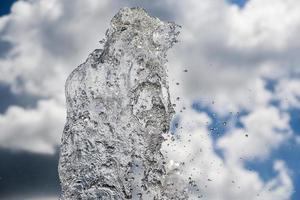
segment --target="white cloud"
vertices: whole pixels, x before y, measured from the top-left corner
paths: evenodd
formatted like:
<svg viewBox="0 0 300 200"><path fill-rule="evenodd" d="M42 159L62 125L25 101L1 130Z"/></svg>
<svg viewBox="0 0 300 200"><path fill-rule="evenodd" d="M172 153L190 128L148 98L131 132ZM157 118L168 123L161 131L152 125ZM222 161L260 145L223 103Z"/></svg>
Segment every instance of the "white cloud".
<svg viewBox="0 0 300 200"><path fill-rule="evenodd" d="M230 127L227 134L218 141L217 146L222 148L226 154L223 161L214 151L215 145L205 126L212 120L203 113L198 115L188 110L182 117L183 128L180 140L175 142L176 148L167 147L170 158L187 161L184 173L197 172L193 176L202 187L201 191L210 199L254 199L258 193L262 199L286 199L291 195L292 185L287 168L282 161L275 162L274 166L279 174L268 182L262 181L257 172L245 170L239 156L249 160L254 156L264 159L275 149L280 147L290 136L288 120L289 116L278 108L269 106L270 100L279 99L281 108L286 109L292 106L299 106L299 81L286 76L300 64L299 54L300 46L298 39L300 25L299 0L250 0L245 8L241 9L222 0L195 0L179 1L165 0L160 4L142 3L148 9L183 26L180 43L171 50L168 64L173 102L178 104L178 111L184 106L188 108L193 101L197 100L207 105L215 112L222 116L242 110L248 110L250 114L242 118L245 129ZM5 57L0 59L0 82L10 85L14 93L22 92L47 99L40 100L36 108L26 109L16 106L12 106L0 116L0 147L46 153L51 153L59 143L65 118L64 97L64 83L71 70L84 61L88 54L95 48L99 48L98 40L102 39L111 17L123 5L139 4L139 2L126 1L70 0L29 0L14 3L11 14L0 18L0 38L12 43L12 48ZM279 81L274 94L265 89L264 77L274 78ZM178 103L175 99L178 95L182 98ZM245 130L250 137L245 138ZM188 69L187 74L182 71ZM176 81L181 84L176 86ZM204 182L209 179L213 181Z"/></svg>
<svg viewBox="0 0 300 200"><path fill-rule="evenodd" d="M228 44L242 48L255 48L261 51L267 50L271 52L281 51L281 50L285 51L296 45L299 47L299 44L293 42L300 28L296 26L300 24L300 15L298 11L299 2L294 0L255 0L250 0L244 10L240 10L235 7L231 7L230 12L230 31L235 34L229 34L230 39Z"/></svg>
<svg viewBox="0 0 300 200"><path fill-rule="evenodd" d="M172 143L171 139L164 143L163 150L168 155L168 159L176 163L185 163L181 167L181 175L186 182L190 181L189 177L196 183L197 187L190 187L190 191L195 195L190 198L196 198L202 195L204 199L215 200L241 200L239 199L252 200L259 197L265 200L276 200L289 199L293 190L293 186L289 171L283 161L275 161L273 167L278 174L266 182L262 180L257 172L245 168L244 164L249 158L245 157L235 162L230 162L238 156L234 154L226 154L223 160L214 152L215 147L206 126L206 122L210 123L209 117L204 113L196 113L192 110L188 110L181 115L181 121L180 125L184 129L179 129L177 133L179 138ZM254 148L261 148L260 144L253 143L245 144L253 147L246 148L244 152L251 154ZM244 138L236 138L233 145L238 146L235 144L243 143ZM240 149L236 149L234 153L239 154ZM266 141L271 138L261 138ZM265 146L270 146L266 142Z"/></svg>
<svg viewBox="0 0 300 200"><path fill-rule="evenodd" d="M241 118L241 122L242 122L245 128L241 129L242 128L234 129L230 130L230 133L221 138L218 142L218 147L224 149L227 158L233 159L233 161L238 161L242 158L251 159L257 158L261 159L265 158L275 149L279 147L282 143L288 139L291 134L289 126L289 115L281 113L274 107L258 107L252 112L248 115Z"/></svg>
<svg viewBox="0 0 300 200"><path fill-rule="evenodd" d="M275 95L274 99L278 100L280 101L280 105L283 109L287 109L292 107L296 107L299 108L300 106L300 92L299 90L300 86L300 82L299 78L295 79L296 78L284 78L280 80L275 88Z"/></svg>
<svg viewBox="0 0 300 200"><path fill-rule="evenodd" d="M211 156L198 155L199 160L195 165L188 163L187 166L192 166L208 173L223 173L223 175L215 176L217 181L211 190L206 189L207 199L255 199L257 194L263 199L290 199L293 186L286 167L280 171L278 176L268 183L264 183L255 171L248 171L243 168L243 162L254 157L266 159L273 150L281 147L283 143L291 137L288 114L283 112L278 108L269 106L270 101L276 99L281 101L281 107L288 107L299 104L298 93L295 88L297 83L286 76L299 67L300 62L298 55L300 46L296 38L300 31L300 18L298 10L299 2L293 1L285 1L251 0L242 10L219 1L201 1L201 5L195 1L185 1L180 5L182 16L180 23L184 25L180 44L171 55L170 73L175 82L181 82L180 92L175 86L173 94L187 98L186 103L194 99L208 106L214 111L223 116L242 110L248 110L249 114L242 119L246 129L238 129L234 127L230 127L227 134L218 141L217 146L225 150L225 163L221 162L214 153L212 145L206 146L203 142L211 143L210 139L203 139L194 148L210 149ZM266 90L263 78L282 79L276 88L276 95ZM239 181L240 188L231 189L236 185L228 181L235 176ZM175 152L173 159L186 160L186 155L179 157L179 152ZM198 179L200 183L208 178L204 174ZM181 73L182 66L189 69L189 73ZM186 140L179 149L191 144ZM278 184L276 188L269 189L274 182ZM204 136L208 132L199 129ZM207 167L212 162L212 168ZM217 167L224 164L224 168Z"/></svg>
<svg viewBox="0 0 300 200"><path fill-rule="evenodd" d="M0 115L0 125L1 129L0 140L0 145L1 147L19 150L23 150L40 153L54 153L56 147L60 141L60 136L62 132L63 128L63 124L65 120L65 110L64 106L59 104L53 100L43 100L38 103L37 108L33 109L26 109L16 106L12 106L2 115Z"/></svg>
<svg viewBox="0 0 300 200"><path fill-rule="evenodd" d="M108 4L108 1L96 1L94 0L82 1L37 0L25 1L20 0L13 4L11 14L0 18L0 33L1 39L11 43L12 47L5 57L0 59L0 82L7 84L11 87L12 92L36 96L47 100L39 100L37 108L27 109L16 106L10 106L7 111L1 115L0 130L1 128L0 143L1 147L45 153L53 153L55 146L59 145L63 125L65 121L64 92L64 84L68 74L78 65L83 62L91 51L100 46L98 41L103 38L110 19L118 8L112 3Z"/></svg>
<svg viewBox="0 0 300 200"><path fill-rule="evenodd" d="M252 90L257 89L252 87L253 80L263 76L275 76L283 71L290 71L291 68L297 68L300 62L298 54L300 51L300 45L297 39L300 25L300 15L297 8L300 6L298 1L292 0L287 1L279 0L272 1L266 0L252 0L248 2L245 8L240 9L236 6L228 4L220 0L200 1L191 0L177 2L178 14L176 21L183 25L181 37L181 43L179 43L171 54L170 73L173 79L181 83L181 91L177 91L178 95L193 99L205 98L218 102L223 111L228 112L228 107L233 111L237 111L239 107L245 106L245 96L252 95L246 90ZM181 73L183 67L189 69L189 74Z"/></svg>
<svg viewBox="0 0 300 200"><path fill-rule="evenodd" d="M180 67L184 65L191 69L188 76L182 75L184 90L184 94L193 97L208 95L212 98L218 89L228 93L229 89L240 89L246 86L249 80L258 75L258 68L264 68L265 62L278 61L292 64L292 60L298 60L297 54L292 52L300 46L296 42L300 18L297 9L298 2L294 0L285 1L277 0L271 3L267 0L259 1L251 0L244 9L240 9L221 0L199 1L190 0L182 2L176 2L167 1L166 5L173 8L176 15L172 16L178 23L183 25L182 36L182 42L176 47L174 55L170 60L175 64L171 67ZM1 80L9 83L14 86L15 90L21 90L40 95L53 95L62 94L65 77L75 66L81 63L92 49L97 47L97 41L102 38L111 16L117 10L117 6L107 1L70 1L43 0L41 1L18 1L13 7L12 12L6 19L2 19L1 27L5 28L3 38L13 43L14 47L7 60L1 60ZM292 56L292 58L280 57L285 56ZM168 12L173 9L165 8ZM169 70L178 72L183 70ZM21 80L23 84L17 84ZM177 74L176 78L182 76ZM116 4L121 4L118 0ZM80 41L84 38L84 42Z"/></svg>
<svg viewBox="0 0 300 200"><path fill-rule="evenodd" d="M78 65L82 62L93 49L99 47L98 41L104 37L105 30L112 16L111 9L112 5L108 5L106 1L82 1L35 0L31 1L18 1L13 5L11 14L5 17L1 22L3 32L0 37L12 43L13 47L6 59L0 60L0 81L10 84L16 92L21 91L40 96L44 96L54 98L58 97L63 98L64 83L67 75Z"/></svg>

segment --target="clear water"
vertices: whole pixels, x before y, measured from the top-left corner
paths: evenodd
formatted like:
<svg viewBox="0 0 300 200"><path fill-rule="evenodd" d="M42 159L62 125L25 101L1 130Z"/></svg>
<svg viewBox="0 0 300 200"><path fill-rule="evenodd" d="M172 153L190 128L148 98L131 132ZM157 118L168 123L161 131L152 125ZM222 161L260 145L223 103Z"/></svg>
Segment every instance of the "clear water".
<svg viewBox="0 0 300 200"><path fill-rule="evenodd" d="M161 146L164 139L163 135L168 133L170 121L174 112L170 99L165 63L166 63L166 52L177 41L176 37L179 33L176 24L162 21L148 15L142 8L123 8L112 19L111 26L106 33L106 39L102 41L104 45L102 49L98 49L91 53L87 60L73 71L68 78L66 83L67 119L62 138L59 167L59 172L62 189L61 200L122 199L187 199L187 195L176 174L166 170L166 160L161 151Z"/></svg>

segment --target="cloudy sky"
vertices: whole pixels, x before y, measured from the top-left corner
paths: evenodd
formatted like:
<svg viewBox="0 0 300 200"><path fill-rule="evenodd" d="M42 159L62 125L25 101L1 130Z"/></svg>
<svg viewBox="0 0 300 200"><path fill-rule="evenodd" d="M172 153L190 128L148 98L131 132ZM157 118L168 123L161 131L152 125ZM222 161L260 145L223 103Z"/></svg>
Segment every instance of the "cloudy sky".
<svg viewBox="0 0 300 200"><path fill-rule="evenodd" d="M173 124L178 123L178 128L173 130L176 139L171 146L164 145L163 150L173 162L185 162L182 173L184 177L193 177L199 187L202 199L211 200L250 200L254 199L271 200L300 200L300 11L300 0L187 0L183 1L167 0L17 0L3 0L0 5L0 200L47 200L57 199L59 192L59 184L57 174L58 147L65 119L64 83L69 73L84 60L93 49L102 47L98 41L102 39L112 17L122 7L140 6L145 8L149 13L163 20L173 21L182 26L179 42L169 53L168 71L172 100L176 105L176 114Z"/></svg>

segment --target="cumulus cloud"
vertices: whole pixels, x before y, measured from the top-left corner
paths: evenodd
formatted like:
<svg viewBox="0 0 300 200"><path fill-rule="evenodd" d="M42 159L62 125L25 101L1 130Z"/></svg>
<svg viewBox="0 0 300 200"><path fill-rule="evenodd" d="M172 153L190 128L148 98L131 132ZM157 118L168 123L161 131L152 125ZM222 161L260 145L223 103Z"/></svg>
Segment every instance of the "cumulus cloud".
<svg viewBox="0 0 300 200"><path fill-rule="evenodd" d="M199 191L210 199L253 199L259 195L263 199L289 199L293 187L288 168L283 161L274 161L274 169L278 174L267 182L263 181L257 172L245 169L243 160L250 160L254 157L264 159L291 137L287 110L292 107L299 107L299 77L293 76L300 62L299 58L300 44L297 39L300 29L299 0L250 0L243 9L222 0L196 0L178 1L166 0L154 3L126 1L90 0L20 0L15 3L10 14L0 18L0 39L9 45L9 51L0 57L0 82L9 85L14 93L38 96L39 100L36 107L28 109L13 105L0 115L0 147L44 153L52 153L59 141L65 119L64 96L64 83L68 74L87 57L88 53L99 47L98 42L103 37L111 17L122 6L142 5L153 14L165 19L174 21L183 26L179 42L169 53L169 71L172 97L182 121L182 134L178 132L173 146L164 147L170 159L180 162L184 160L186 164L183 170L186 177L193 176L200 187ZM215 141L207 130L207 126L213 119L204 113L196 113L189 109L180 114L179 111L184 107L188 108L195 100L208 107L219 116L226 117L229 112L246 111L250 114L240 118L243 128L228 126L227 133ZM266 88L266 79L274 79L277 83L273 92ZM279 107L269 105L272 100L279 100ZM224 153L224 158L220 158L215 149L221 149ZM179 95L180 101L175 100ZM186 68L189 72L183 72Z"/></svg>
<svg viewBox="0 0 300 200"><path fill-rule="evenodd" d="M59 0L25 1L20 0L13 4L10 14L0 18L0 30L1 40L10 44L11 46L8 52L4 56L0 58L0 82L10 86L12 93L31 95L35 96L39 101L36 108L26 109L16 105L10 106L6 112L1 115L1 135L0 146L6 148L24 150L45 153L53 153L56 147L59 143L62 130L65 119L64 94L64 83L68 74L87 57L88 53L94 49L99 48L98 41L104 37L105 30L108 26L109 20L118 8L112 3L108 4L108 1L96 1L92 0L84 1L57 1Z"/></svg>
<svg viewBox="0 0 300 200"><path fill-rule="evenodd" d="M218 142L218 147L225 149L225 154L230 154L226 156L234 161L239 161L240 158L254 159L255 158L265 158L269 155L271 151L277 148L285 141L289 138L290 134L289 119L289 115L280 113L278 109L271 107L267 107L257 108L247 116L242 117L241 121L245 128L233 128L230 133L221 138Z"/></svg>
<svg viewBox="0 0 300 200"><path fill-rule="evenodd" d="M59 104L53 100L44 100L40 101L35 109L26 109L16 106L10 106L8 110L2 115L0 115L0 125L1 129L0 140L0 145L5 148L10 148L18 150L23 150L40 153L54 153L56 149L55 148L59 143L65 117L65 111L64 106Z"/></svg>
<svg viewBox="0 0 300 200"><path fill-rule="evenodd" d="M255 199L259 197L265 200L276 200L289 199L293 191L293 186L289 170L283 161L275 160L273 164L274 169L277 173L276 176L267 181L263 181L257 172L244 167L245 162L252 159L246 155L261 154L252 149L261 145L255 145L258 140L253 143L245 144L247 146L239 146L235 143L240 143L244 144L242 140L248 140L248 138L239 138L232 144L235 152L226 155L223 159L215 153L215 146L213 140L211 140L210 133L207 127L206 123L211 123L211 119L204 113L197 113L192 110L186 110L182 116L180 127L184 127L175 133L176 140L169 139L164 145L163 149L170 161L170 169L174 168L174 164L178 163L180 170L181 176L185 181L190 183L189 191L193 194L192 198L202 197L205 199L220 200L238 200L242 199L249 200ZM237 156L245 156L241 159L235 160ZM261 138L265 143L269 138ZM265 146L273 146L266 143ZM244 153L239 153L241 151Z"/></svg>
<svg viewBox="0 0 300 200"><path fill-rule="evenodd" d="M300 92L299 90L300 86L300 82L299 78L292 78L288 77L290 78L283 78L278 81L278 83L275 88L275 92L274 99L279 100L280 102L280 106L284 109L288 109L292 107L300 108Z"/></svg>
<svg viewBox="0 0 300 200"><path fill-rule="evenodd" d="M184 25L181 36L181 41L172 54L170 72L171 76L175 77L177 82L181 82L182 90L178 94L192 99L207 98L213 99L218 102L223 111L229 107L237 111L245 102L244 96L252 95L246 90L256 90L252 85L253 79L263 76L276 76L282 72L282 68L289 72L291 68L297 68L300 62L298 54L300 45L297 39L299 31L300 19L298 10L299 2L292 0L287 1L279 0L272 1L266 0L250 0L243 9L239 9L236 5L232 5L220 0L202 1L188 0L190 1L177 2L178 15L176 21ZM189 75L180 73L183 66L190 69Z"/></svg>
<svg viewBox="0 0 300 200"><path fill-rule="evenodd" d="M253 199L259 197L265 199L289 199L292 194L293 187L288 168L283 161L274 161L274 170L278 172L278 176L267 182L263 181L257 172L247 170L244 165L246 161L250 161L256 158L263 160L269 157L274 150L279 148L291 138L295 137L289 125L290 116L285 110L299 105L299 97L297 89L298 81L298 76L293 79L291 73L295 73L300 62L296 52L299 52L299 43L295 42L299 32L300 18L296 8L299 2L293 1L286 2L281 0L271 1L266 0L260 1L250 0L242 10L234 5L230 5L223 1L192 1L178 2L177 7L180 13L177 19L184 26L181 36L181 42L171 54L169 69L171 77L171 82L180 82L180 87L172 85L173 100L178 96L183 96L184 100L178 104L177 111L195 100L208 107L219 116L225 117L232 112L246 111L250 113L240 119L243 127L227 126L227 133L215 141L207 135L208 131L198 128L199 135L183 139L185 134L191 134L186 125L182 125L183 129L179 139L177 149L170 153L172 159L185 162L189 169L184 170L186 176L196 168L198 173L194 177L202 187L203 193L207 195L207 199ZM270 91L266 86L268 78L278 81L274 91ZM192 118L180 113L182 121L193 121L194 114ZM220 149L224 154L224 161L214 152ZM278 99L281 107L271 106L271 102ZM236 176L240 183L234 184L229 180ZM189 73L181 73L184 68L188 69ZM200 150L209 152L205 156ZM208 179L216 181L204 183Z"/></svg>
<svg viewBox="0 0 300 200"><path fill-rule="evenodd" d="M11 43L13 46L6 58L0 60L0 74L1 72L0 80L5 83L10 84L15 92L21 91L40 96L44 96L53 98L62 97L66 76L87 57L88 53L98 46L98 41L104 37L105 30L112 16L111 5L106 1L95 1L91 0L85 1L60 1L56 0L44 1L34 1L18 1L13 5L11 14L1 19L1 38L6 41Z"/></svg>

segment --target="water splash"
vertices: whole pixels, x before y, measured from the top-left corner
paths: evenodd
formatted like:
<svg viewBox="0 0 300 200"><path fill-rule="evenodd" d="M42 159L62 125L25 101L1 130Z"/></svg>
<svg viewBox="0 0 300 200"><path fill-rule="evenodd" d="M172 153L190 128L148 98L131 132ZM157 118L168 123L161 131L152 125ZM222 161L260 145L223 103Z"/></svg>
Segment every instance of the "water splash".
<svg viewBox="0 0 300 200"><path fill-rule="evenodd" d="M67 114L67 121L63 133L59 165L59 172L62 189L61 200L80 199L84 200L93 199L187 199L187 194L174 183L179 183L176 173L167 173L165 168L166 160L161 152L161 147L163 140L163 134L168 133L170 121L174 112L170 99L165 63L167 62L166 52L176 41L178 25L170 22L162 22L157 18L149 16L142 8L123 8L112 19L111 26L107 31L103 49L97 49L89 56L87 60L73 71L68 78L66 84Z"/></svg>

